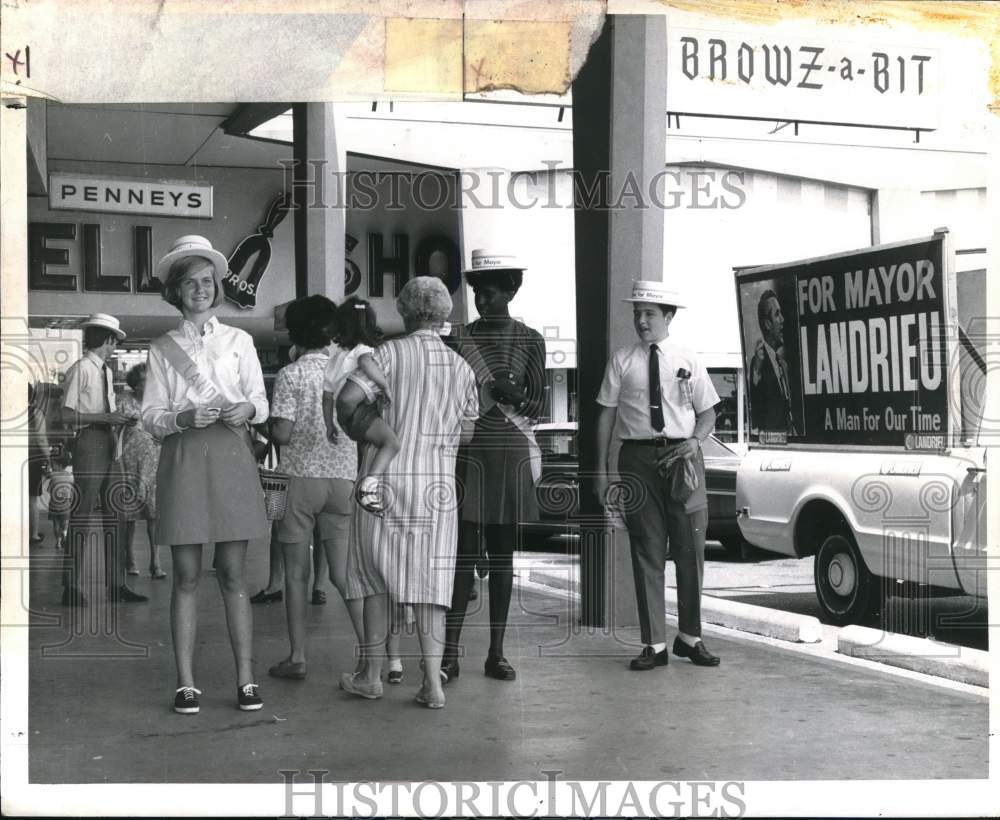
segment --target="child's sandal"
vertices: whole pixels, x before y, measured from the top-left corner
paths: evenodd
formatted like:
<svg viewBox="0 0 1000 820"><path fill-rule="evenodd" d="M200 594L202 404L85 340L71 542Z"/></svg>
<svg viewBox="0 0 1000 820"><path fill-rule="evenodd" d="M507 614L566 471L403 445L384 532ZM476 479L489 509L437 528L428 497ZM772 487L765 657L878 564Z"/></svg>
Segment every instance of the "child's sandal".
<svg viewBox="0 0 1000 820"><path fill-rule="evenodd" d="M356 493L356 499L358 504L366 511L374 515L381 517L385 511L385 507L380 496L377 482L365 480L358 487Z"/></svg>

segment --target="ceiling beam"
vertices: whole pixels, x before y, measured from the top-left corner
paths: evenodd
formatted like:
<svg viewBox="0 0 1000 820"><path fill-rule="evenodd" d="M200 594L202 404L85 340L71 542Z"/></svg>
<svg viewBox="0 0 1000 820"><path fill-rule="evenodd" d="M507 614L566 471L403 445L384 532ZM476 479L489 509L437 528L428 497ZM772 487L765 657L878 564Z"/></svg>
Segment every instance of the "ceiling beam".
<svg viewBox="0 0 1000 820"><path fill-rule="evenodd" d="M233 113L223 122L221 127L226 134L236 136L244 136L254 129L278 115L288 110L292 107L290 103L247 103L239 105Z"/></svg>

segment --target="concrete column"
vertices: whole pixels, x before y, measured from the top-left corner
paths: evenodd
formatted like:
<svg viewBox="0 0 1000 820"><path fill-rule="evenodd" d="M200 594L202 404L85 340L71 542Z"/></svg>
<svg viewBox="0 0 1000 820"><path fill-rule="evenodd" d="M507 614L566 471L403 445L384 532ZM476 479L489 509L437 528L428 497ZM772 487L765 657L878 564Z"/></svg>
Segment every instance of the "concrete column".
<svg viewBox="0 0 1000 820"><path fill-rule="evenodd" d="M295 134L296 181L303 207L296 211L296 297L322 293L339 304L344 298L345 212L342 207L334 207L343 200L343 179L340 173L346 169L346 155L337 143L334 105L329 103L297 104L293 110ZM313 192L308 189L310 183L316 186Z"/></svg>
<svg viewBox="0 0 1000 820"><path fill-rule="evenodd" d="M665 16L621 15L613 19L612 58L611 154L610 158L611 186L609 298L609 350L613 350L636 340L630 309L618 300L629 293L633 279L663 281L664 210L655 206L650 196L653 177L664 170L666 130L666 83L667 61ZM664 202L664 181L660 174L655 200ZM632 196L620 194L637 191L642 200L641 204Z"/></svg>
<svg viewBox="0 0 1000 820"><path fill-rule="evenodd" d="M590 187L604 176L604 203L607 207L588 205L576 191L577 320L580 438L582 546L581 579L583 624L612 630L638 624L627 532L606 527L588 475L596 468L595 435L597 407L595 401L605 365L614 350L636 339L629 306L619 300L630 292L632 279L663 280L663 210L652 206L650 190L654 176L664 168L666 127L666 30L663 16L609 16L574 85L574 167L582 183ZM662 177L656 199L663 201ZM621 196L622 191L635 191L635 196ZM611 463L618 461L616 449Z"/></svg>

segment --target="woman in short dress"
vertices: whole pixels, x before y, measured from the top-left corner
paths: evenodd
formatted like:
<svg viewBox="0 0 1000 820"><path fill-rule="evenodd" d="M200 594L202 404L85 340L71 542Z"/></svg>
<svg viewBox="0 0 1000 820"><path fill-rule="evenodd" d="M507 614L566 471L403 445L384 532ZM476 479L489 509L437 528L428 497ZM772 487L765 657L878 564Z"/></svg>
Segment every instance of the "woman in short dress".
<svg viewBox="0 0 1000 820"><path fill-rule="evenodd" d="M149 353L147 382L141 416L147 430L163 442L156 479L156 503L159 515L157 541L171 545L173 577L171 620L177 675L174 711L192 715L200 710L193 669L197 616L197 589L202 561L202 544L214 543L216 576L223 598L237 673L237 702L240 710L260 710L262 703L252 672L252 616L243 573L248 539L266 537L268 528L263 496L247 426L268 420L268 407L261 368L251 337L245 331L220 323L213 311L223 298L222 278L228 268L226 259L202 236L183 236L159 263L157 273L163 285L163 298L183 314L181 325L153 342Z"/></svg>
<svg viewBox="0 0 1000 820"><path fill-rule="evenodd" d="M504 655L504 640L513 585L513 553L517 544L517 522L537 520L538 510L534 487L540 475L541 458L531 430L543 409L545 382L545 343L541 334L510 316L509 305L521 286L524 270L512 256L477 249L472 255L472 267L464 273L473 291L479 318L468 325L460 345L484 387L482 409L471 443L459 453L459 475L464 490L454 595L447 618L445 658L441 668L447 680L459 676L460 639L476 562L483 564L483 552L488 557L490 642L484 668L486 676L505 681L515 680L517 673Z"/></svg>
<svg viewBox="0 0 1000 820"><path fill-rule="evenodd" d="M145 519L150 547L149 573L153 579L164 579L166 575L159 563L159 547L156 538L156 526L157 512L155 500L156 476L160 452L160 444L140 423L124 428L124 442L122 450L122 464L125 475L131 481L135 495L134 511L126 512L127 540L126 544L127 570L128 575L139 575L135 559L134 540L137 520ZM141 363L132 367L126 374L126 382L131 392L123 393L117 403L120 412L132 419L140 420L148 365Z"/></svg>
<svg viewBox="0 0 1000 820"><path fill-rule="evenodd" d="M479 410L474 372L465 361L442 343L438 331L451 312L452 302L444 283L434 277L415 277L404 286L396 303L405 325L406 336L383 343L371 354L386 378L395 401L384 410L384 419L399 437L400 450L382 480L387 503L383 518L359 508L355 513L348 567L348 596L363 599L364 640L361 670L341 675L341 689L371 700L382 696L381 674L387 630L387 593L395 604L411 604L416 618L425 678L416 696L417 702L432 709L444 707L444 695L439 674L445 610L451 602L457 540L455 460L461 435L470 433ZM367 444L359 475L365 475L375 449Z"/></svg>

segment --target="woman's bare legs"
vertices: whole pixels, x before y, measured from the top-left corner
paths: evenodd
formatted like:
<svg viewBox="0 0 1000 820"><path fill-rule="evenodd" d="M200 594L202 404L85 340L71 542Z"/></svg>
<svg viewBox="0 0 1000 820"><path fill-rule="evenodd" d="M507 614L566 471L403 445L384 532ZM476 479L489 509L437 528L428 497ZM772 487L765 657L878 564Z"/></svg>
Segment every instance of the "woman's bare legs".
<svg viewBox="0 0 1000 820"><path fill-rule="evenodd" d="M305 618L306 600L310 571L309 542L295 543L281 542L281 548L284 564L284 587L286 616L290 647L289 661L293 663L305 662L306 637L305 632Z"/></svg>
<svg viewBox="0 0 1000 820"><path fill-rule="evenodd" d="M160 547L156 540L156 519L151 518L147 520L147 531L150 547L150 559L149 570L152 576L158 572L162 572L159 556Z"/></svg>
<svg viewBox="0 0 1000 820"><path fill-rule="evenodd" d="M137 572L135 557L135 544L134 544L136 528L136 520L132 519L125 522L126 546L125 550L126 564L126 572L130 574Z"/></svg>
<svg viewBox="0 0 1000 820"><path fill-rule="evenodd" d="M445 608L434 604L414 604L413 609L415 614L422 657L424 678L421 687L430 701L443 701L444 697L440 673L445 626Z"/></svg>
<svg viewBox="0 0 1000 820"><path fill-rule="evenodd" d="M359 682L370 684L380 683L384 656L384 649L387 633L387 615L388 597L384 592L363 598L363 612L364 638L361 648L363 667L358 676Z"/></svg>
<svg viewBox="0 0 1000 820"><path fill-rule="evenodd" d="M252 616L250 603L246 590L244 571L245 557L247 545L246 541L217 542L215 549L215 564L218 583L224 600L227 622L237 673L237 682L239 686L254 682L252 667Z"/></svg>
<svg viewBox="0 0 1000 820"><path fill-rule="evenodd" d="M323 540L322 545L326 556L330 580L344 601L356 638L358 647L365 642L364 609L364 598L347 599L347 573L349 546L349 538L352 516L329 514L327 518L327 538ZM356 662L356 672L361 670L362 658L359 650Z"/></svg>
<svg viewBox="0 0 1000 820"><path fill-rule="evenodd" d="M201 568L202 544L174 545L172 549L172 567L173 575L171 599L171 628L175 659L178 687L194 687L193 664L197 623L196 595Z"/></svg>

